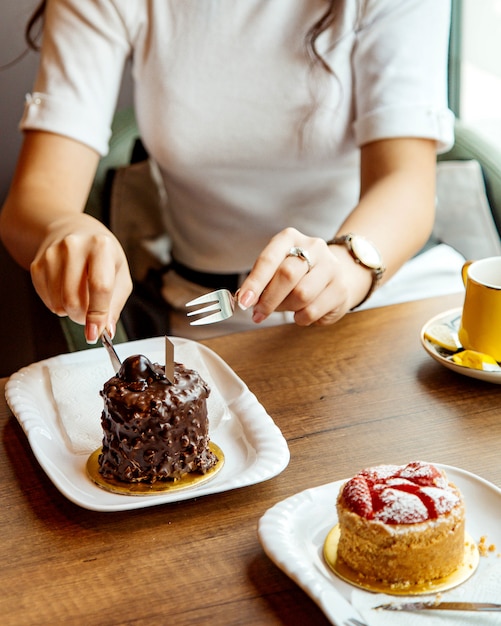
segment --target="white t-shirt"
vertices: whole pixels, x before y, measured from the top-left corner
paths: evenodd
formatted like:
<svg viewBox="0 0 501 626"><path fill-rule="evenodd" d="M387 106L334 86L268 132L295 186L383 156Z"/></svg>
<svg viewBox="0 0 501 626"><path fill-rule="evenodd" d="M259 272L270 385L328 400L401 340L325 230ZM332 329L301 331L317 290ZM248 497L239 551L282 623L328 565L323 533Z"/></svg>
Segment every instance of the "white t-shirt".
<svg viewBox="0 0 501 626"><path fill-rule="evenodd" d="M124 65L131 57L135 91L135 111L143 143L160 168L169 198L167 222L175 258L194 269L216 272L246 272L272 236L288 225L309 235L331 238L359 198L359 146L381 138L408 136L436 139L439 151L449 148L453 141L453 116L447 107L447 58L450 0L339 0L335 24L320 36L317 47L334 72L330 74L318 65L312 68L304 47L307 31L328 6L323 0L95 0L48 0L41 68L21 123L22 129L41 129L70 136L105 154Z"/></svg>

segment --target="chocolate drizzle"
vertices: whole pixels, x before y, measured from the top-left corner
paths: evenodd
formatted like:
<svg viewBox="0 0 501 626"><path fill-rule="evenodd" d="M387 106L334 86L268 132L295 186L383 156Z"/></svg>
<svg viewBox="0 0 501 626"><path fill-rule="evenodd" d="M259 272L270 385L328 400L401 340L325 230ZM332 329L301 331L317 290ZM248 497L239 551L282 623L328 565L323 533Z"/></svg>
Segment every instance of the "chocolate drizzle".
<svg viewBox="0 0 501 626"><path fill-rule="evenodd" d="M128 482L155 482L159 480L175 480L190 472L205 473L216 464L217 458L209 449L209 438L206 400L210 392L209 387L194 370L187 369L181 363L175 363L174 384L169 383L162 367L141 355L135 355L125 360L118 374L105 383L101 395L105 401L101 420L103 431L103 445L99 460L100 472L103 476Z"/></svg>

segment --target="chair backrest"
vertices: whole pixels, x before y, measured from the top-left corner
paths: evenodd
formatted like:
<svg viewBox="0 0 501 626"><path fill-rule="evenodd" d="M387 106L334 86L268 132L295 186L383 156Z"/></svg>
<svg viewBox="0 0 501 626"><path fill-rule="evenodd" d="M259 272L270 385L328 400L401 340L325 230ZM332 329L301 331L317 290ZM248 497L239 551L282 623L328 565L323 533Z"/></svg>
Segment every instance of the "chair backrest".
<svg viewBox="0 0 501 626"><path fill-rule="evenodd" d="M501 237L501 149L492 142L486 140L475 130L466 124L458 120L455 129L455 143L453 147L448 153L439 156L439 160L469 160L473 159L479 162L485 178L485 184L488 198L498 232Z"/></svg>
<svg viewBox="0 0 501 626"><path fill-rule="evenodd" d="M126 165L130 163L134 146L139 136L139 132L132 107L116 112L112 125L112 133L109 144L109 152L100 160L93 185L90 192L85 211L99 219L104 219L103 209L106 204L106 196L107 192L106 185L109 170Z"/></svg>

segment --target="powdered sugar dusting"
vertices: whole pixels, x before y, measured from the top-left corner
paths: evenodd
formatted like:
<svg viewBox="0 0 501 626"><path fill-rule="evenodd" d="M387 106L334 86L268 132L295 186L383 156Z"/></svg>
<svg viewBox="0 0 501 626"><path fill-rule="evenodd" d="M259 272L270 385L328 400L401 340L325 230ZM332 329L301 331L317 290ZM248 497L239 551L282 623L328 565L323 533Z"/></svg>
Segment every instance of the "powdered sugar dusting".
<svg viewBox="0 0 501 626"><path fill-rule="evenodd" d="M438 515L441 515L451 510L459 501L458 494L449 489L436 488L432 487L423 487L422 492L432 500Z"/></svg>
<svg viewBox="0 0 501 626"><path fill-rule="evenodd" d="M411 485L415 484L411 481L406 479L401 478L398 476L391 476L383 483L380 484L383 486L396 486L394 487L402 486Z"/></svg>
<svg viewBox="0 0 501 626"><path fill-rule="evenodd" d="M356 476L345 486L345 496L349 501L353 503L356 511L360 516L365 517L371 516L372 506L372 498L368 482L361 476Z"/></svg>
<svg viewBox="0 0 501 626"><path fill-rule="evenodd" d="M447 481L441 472L437 468L432 465L418 461L407 464L400 472L399 475L403 478L408 478L417 484L424 485L428 485L433 484L444 489L448 486Z"/></svg>
<svg viewBox="0 0 501 626"><path fill-rule="evenodd" d="M375 483L385 481L396 475L401 468L400 466L396 465L382 465L366 469L359 473L368 478Z"/></svg>
<svg viewBox="0 0 501 626"><path fill-rule="evenodd" d="M422 522L428 520L428 511L426 507L417 495L391 488L385 488L380 495L380 497L383 507L374 513L374 519L387 523L402 524L406 524Z"/></svg>
<svg viewBox="0 0 501 626"><path fill-rule="evenodd" d="M448 482L444 474L434 466L417 460L404 466L390 465L383 465L365 469L347 482L343 490L343 496L349 507L359 515L368 519L375 519L390 524L411 524L433 519L452 510L461 501L458 493Z"/></svg>

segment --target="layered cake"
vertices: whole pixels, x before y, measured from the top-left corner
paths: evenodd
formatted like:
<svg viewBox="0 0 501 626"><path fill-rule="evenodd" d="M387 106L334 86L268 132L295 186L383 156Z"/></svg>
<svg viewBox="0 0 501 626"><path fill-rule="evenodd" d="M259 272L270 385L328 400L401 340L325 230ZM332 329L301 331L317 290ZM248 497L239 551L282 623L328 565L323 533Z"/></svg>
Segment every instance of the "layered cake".
<svg viewBox="0 0 501 626"><path fill-rule="evenodd" d="M190 473L206 474L219 461L210 448L207 402L210 390L206 382L194 371L179 363L175 363L173 383L166 378L164 368L141 355L136 355L128 358L123 362L118 374L106 382L101 392L104 402L101 421L103 430L103 446L98 458L99 473L105 478L129 483L167 481L175 481Z"/></svg>
<svg viewBox="0 0 501 626"><path fill-rule="evenodd" d="M337 508L340 534L336 557L355 573L360 580L366 579L383 582L388 585L420 585L449 576L462 564L465 551L465 511L462 495L454 484L450 483L444 473L434 466L424 462L413 462L403 466L383 465L363 470L344 484L337 499Z"/></svg>

